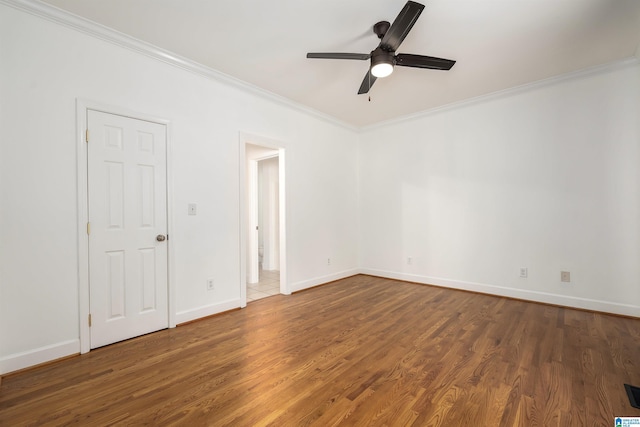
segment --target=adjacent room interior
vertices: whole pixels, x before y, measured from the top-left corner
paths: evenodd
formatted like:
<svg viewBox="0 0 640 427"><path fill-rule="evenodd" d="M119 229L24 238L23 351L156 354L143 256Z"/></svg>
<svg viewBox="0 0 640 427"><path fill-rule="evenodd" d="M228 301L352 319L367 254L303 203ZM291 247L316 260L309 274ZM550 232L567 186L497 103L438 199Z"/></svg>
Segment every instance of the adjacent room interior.
<svg viewBox="0 0 640 427"><path fill-rule="evenodd" d="M72 0L0 0L0 423L140 422L254 425L425 425L475 423L479 425L562 425L608 424L617 416L640 417L624 385L640 385L640 167L640 2L632 0L525 1L361 0L350 2L230 2L91 2ZM372 69L382 61L392 73L384 78ZM86 390L107 385L102 399ZM63 400L56 387L80 404Z"/></svg>

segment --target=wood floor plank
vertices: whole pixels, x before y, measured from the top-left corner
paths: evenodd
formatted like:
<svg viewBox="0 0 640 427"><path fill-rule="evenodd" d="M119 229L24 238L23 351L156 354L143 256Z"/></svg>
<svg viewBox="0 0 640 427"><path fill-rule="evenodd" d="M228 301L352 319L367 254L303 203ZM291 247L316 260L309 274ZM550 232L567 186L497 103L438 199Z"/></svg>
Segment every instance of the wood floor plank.
<svg viewBox="0 0 640 427"><path fill-rule="evenodd" d="M359 275L289 296L276 296L255 301L246 308L94 350L90 353L3 378L0 384L0 426L97 425L318 426L360 425L381 426L469 425L498 426L612 425L613 416L640 416L640 410L630 407L623 383L640 384L640 363L636 360L640 345L640 319L626 318Z"/></svg>

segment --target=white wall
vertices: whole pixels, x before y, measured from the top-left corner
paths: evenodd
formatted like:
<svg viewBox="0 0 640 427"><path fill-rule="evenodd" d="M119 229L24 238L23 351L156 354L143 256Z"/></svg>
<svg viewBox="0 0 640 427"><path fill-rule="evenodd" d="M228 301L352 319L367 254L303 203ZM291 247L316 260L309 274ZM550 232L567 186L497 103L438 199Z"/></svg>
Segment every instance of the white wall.
<svg viewBox="0 0 640 427"><path fill-rule="evenodd" d="M537 85L409 120L368 130L361 137L360 161L361 197L360 215L361 237L361 265L363 271L384 276L619 313L640 316L640 150L640 66L634 62ZM571 284L560 283L560 270L571 272ZM528 279L519 278L520 267L528 267Z"/></svg>
<svg viewBox="0 0 640 427"><path fill-rule="evenodd" d="M0 4L0 296L0 374L79 351L79 320L76 176L76 98L81 98L170 120L172 124L171 169L174 218L170 238L174 256L169 262L175 279L177 322L240 305L239 178L239 133L243 131L284 142L287 155L288 277L293 290L319 283L328 275L351 274L357 266L357 235L357 210L353 195L357 192L357 136L356 132L259 94L190 72L15 9ZM198 203L198 216L187 216L187 203ZM216 291L206 291L206 278L215 278ZM334 256L334 265L325 266L327 254ZM320 244L308 244L319 236L323 236Z"/></svg>

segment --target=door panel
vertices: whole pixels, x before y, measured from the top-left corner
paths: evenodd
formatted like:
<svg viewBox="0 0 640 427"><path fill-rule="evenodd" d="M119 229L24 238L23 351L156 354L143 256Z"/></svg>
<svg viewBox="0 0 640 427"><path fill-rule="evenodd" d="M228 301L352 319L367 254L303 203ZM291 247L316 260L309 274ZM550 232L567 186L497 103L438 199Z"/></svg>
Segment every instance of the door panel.
<svg viewBox="0 0 640 427"><path fill-rule="evenodd" d="M168 310L167 241L158 241L155 236L166 235L167 226L166 149L166 129L164 125L117 115L88 110L88 126L90 138L88 145L88 206L90 227L89 244L89 275L91 326L91 349L168 327Z"/></svg>

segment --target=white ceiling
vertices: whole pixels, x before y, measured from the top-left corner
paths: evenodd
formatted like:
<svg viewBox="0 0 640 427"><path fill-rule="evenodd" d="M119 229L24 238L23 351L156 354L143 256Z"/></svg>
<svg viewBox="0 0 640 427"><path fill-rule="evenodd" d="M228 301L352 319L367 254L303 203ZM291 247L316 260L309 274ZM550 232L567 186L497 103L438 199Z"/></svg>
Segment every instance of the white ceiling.
<svg viewBox="0 0 640 427"><path fill-rule="evenodd" d="M393 21L406 2L399 0L44 0L48 3L175 53L357 127L369 125L558 75L631 57L637 54L640 41L640 0L420 0L426 8L398 51L458 60L450 72L398 67L390 77L377 80L370 93L370 103L367 95L356 95L368 67L367 61L305 59L306 52L370 52L380 42L370 28L379 20Z"/></svg>

